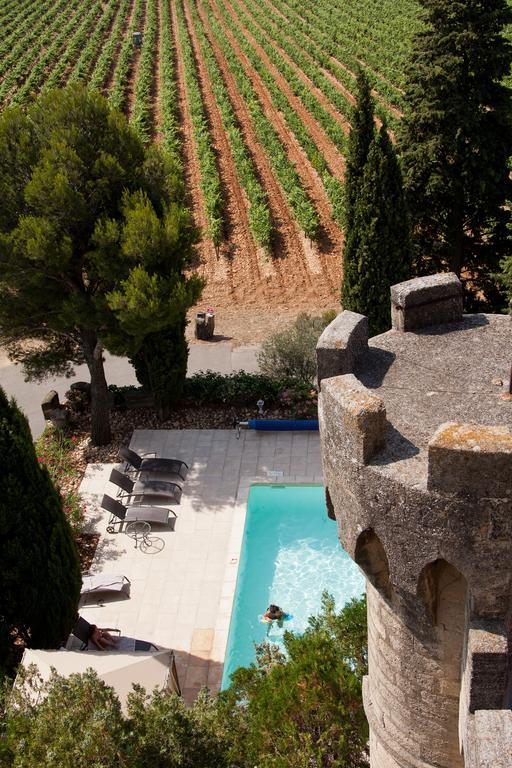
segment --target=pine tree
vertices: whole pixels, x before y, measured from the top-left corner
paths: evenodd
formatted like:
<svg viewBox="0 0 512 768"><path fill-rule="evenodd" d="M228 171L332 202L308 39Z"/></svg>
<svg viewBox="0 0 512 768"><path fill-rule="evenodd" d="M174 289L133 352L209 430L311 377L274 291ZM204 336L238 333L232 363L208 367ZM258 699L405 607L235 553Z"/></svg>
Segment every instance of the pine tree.
<svg viewBox="0 0 512 768"><path fill-rule="evenodd" d="M360 68L357 73L357 99L350 118L351 128L349 138L345 177L345 225L347 229L351 228L357 195L367 159L369 148L375 134L374 113L374 105L371 95L369 82L364 72Z"/></svg>
<svg viewBox="0 0 512 768"><path fill-rule="evenodd" d="M53 485L45 467L38 462L27 421L14 402L9 402L4 392L0 387L0 453L2 464L0 479L0 657L5 662L17 636L30 646L38 648L55 648L69 634L76 616L81 584L79 558L69 525L64 515L60 495Z"/></svg>
<svg viewBox="0 0 512 768"><path fill-rule="evenodd" d="M138 381L149 391L153 394L154 405L161 418L165 418L169 410L181 397L186 376L188 357L188 345L185 337L186 319L185 314L175 326L160 333L148 335L144 340L144 344L130 360L134 367Z"/></svg>
<svg viewBox="0 0 512 768"><path fill-rule="evenodd" d="M412 276L412 251L409 218L406 205L401 172L395 151L384 124L378 135L371 143L354 211L353 224L347 234L344 256L343 308L366 315L369 319L370 334L374 335L390 329L390 286Z"/></svg>
<svg viewBox="0 0 512 768"><path fill-rule="evenodd" d="M512 197L512 184L509 176L508 161L512 153L511 91L503 84L503 78L511 71L512 47L503 34L504 26L512 21L512 11L506 0L421 0L425 12L426 27L415 40L406 93L406 114L399 134L406 189L420 271L428 273L447 268L462 277L474 298L497 301L494 275L500 260L511 248L510 230L506 231L511 209L506 204Z"/></svg>
<svg viewBox="0 0 512 768"><path fill-rule="evenodd" d="M172 161L154 145L146 148L121 114L111 110L103 97L77 86L46 93L24 110L7 107L0 116L0 258L2 269L0 284L0 335L11 359L22 363L27 377L42 378L53 373L71 373L73 364L86 362L91 376L91 439L97 445L110 442L109 399L103 361L104 349L131 356L143 348L145 336L174 329L201 294L202 281L195 276L186 277L184 273L191 260L196 231L183 199L183 186Z"/></svg>

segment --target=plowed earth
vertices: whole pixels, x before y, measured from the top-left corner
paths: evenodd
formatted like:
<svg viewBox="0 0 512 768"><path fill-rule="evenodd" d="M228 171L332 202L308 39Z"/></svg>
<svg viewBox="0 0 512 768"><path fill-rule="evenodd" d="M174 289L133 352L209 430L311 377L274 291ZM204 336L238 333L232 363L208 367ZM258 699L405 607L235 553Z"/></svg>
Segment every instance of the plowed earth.
<svg viewBox="0 0 512 768"><path fill-rule="evenodd" d="M246 72L251 78L267 116L286 143L292 161L303 178L307 189L318 208L326 232L318 247L308 242L297 228L283 192L273 173L269 160L257 139L251 117L201 5L197 6L204 30L222 74L236 116L259 177L267 193L275 234L271 256L266 256L255 248L248 225L246 198L235 176L234 165L195 36L189 10L185 3L188 26L192 36L204 99L224 184L228 223L225 241L218 255L205 237L198 250L199 262L198 270L208 280L200 307L213 306L217 313L217 327L223 335L241 343L258 342L284 320L292 318L300 311L320 312L338 306L338 288L341 277L341 232L335 230L319 177L311 170L305 155L287 129L281 116L272 106L267 93L237 47L233 37L226 33ZM204 227L198 183L197 164L193 156L190 120L183 120L184 157L190 181L189 188L194 190L192 205L197 222ZM183 102L183 77L178 64L179 102Z"/></svg>

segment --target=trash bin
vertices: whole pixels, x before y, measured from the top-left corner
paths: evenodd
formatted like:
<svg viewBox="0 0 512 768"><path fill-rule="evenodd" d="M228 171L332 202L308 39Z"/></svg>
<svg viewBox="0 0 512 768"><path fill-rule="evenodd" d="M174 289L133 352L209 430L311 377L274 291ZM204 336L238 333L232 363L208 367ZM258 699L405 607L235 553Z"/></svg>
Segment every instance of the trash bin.
<svg viewBox="0 0 512 768"><path fill-rule="evenodd" d="M200 312L196 313L195 337L202 340L211 340L214 334L215 320L215 314L211 311L204 312Z"/></svg>

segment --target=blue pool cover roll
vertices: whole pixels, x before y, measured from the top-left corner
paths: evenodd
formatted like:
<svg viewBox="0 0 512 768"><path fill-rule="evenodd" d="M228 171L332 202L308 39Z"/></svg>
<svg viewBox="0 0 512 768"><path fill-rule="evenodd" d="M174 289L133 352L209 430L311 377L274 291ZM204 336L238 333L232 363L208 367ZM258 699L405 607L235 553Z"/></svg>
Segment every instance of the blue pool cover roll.
<svg viewBox="0 0 512 768"><path fill-rule="evenodd" d="M264 419L252 419L248 421L248 427L251 429L266 431L319 431L318 420L308 420Z"/></svg>

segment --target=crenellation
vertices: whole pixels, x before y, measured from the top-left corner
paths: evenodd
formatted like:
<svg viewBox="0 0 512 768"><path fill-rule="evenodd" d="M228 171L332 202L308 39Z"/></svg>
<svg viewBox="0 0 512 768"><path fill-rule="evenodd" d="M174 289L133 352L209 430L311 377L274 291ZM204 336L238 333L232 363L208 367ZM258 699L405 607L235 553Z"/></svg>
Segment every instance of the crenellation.
<svg viewBox="0 0 512 768"><path fill-rule="evenodd" d="M368 319L363 315L346 310L336 317L324 330L320 337L316 347L317 363L317 379L319 387L323 379L345 374L352 373L358 356L368 349Z"/></svg>
<svg viewBox="0 0 512 768"><path fill-rule="evenodd" d="M337 425L339 432L343 439L338 443L338 450L351 460L365 464L384 445L386 430L386 414L384 405L381 399L370 392L351 374L323 380L321 390L324 401L323 413Z"/></svg>
<svg viewBox="0 0 512 768"><path fill-rule="evenodd" d="M455 322L461 319L463 310L462 291L462 284L454 273L445 273L415 278L391 287L391 312L393 329L403 332L411 331L438 324Z"/></svg>
<svg viewBox="0 0 512 768"><path fill-rule="evenodd" d="M449 422L440 425L430 441L428 448L428 488L448 493L474 494L494 498L512 495L512 431L505 427Z"/></svg>
<svg viewBox="0 0 512 768"><path fill-rule="evenodd" d="M366 573L368 602L369 675L364 684L364 705L370 722L371 768L482 768L486 763L473 761L475 724L490 700L482 696L486 688L512 690L508 650L474 652L467 662L466 655L474 646L476 621L491 621L502 625L510 610L512 590L512 405L499 397L492 380L510 367L509 351L512 346L512 326L507 318L484 315L462 317L458 279L446 275L392 288L396 306L402 313L403 326L368 341L367 351L359 354L352 374L342 371L322 381L319 409L320 432L325 482L343 546Z"/></svg>

